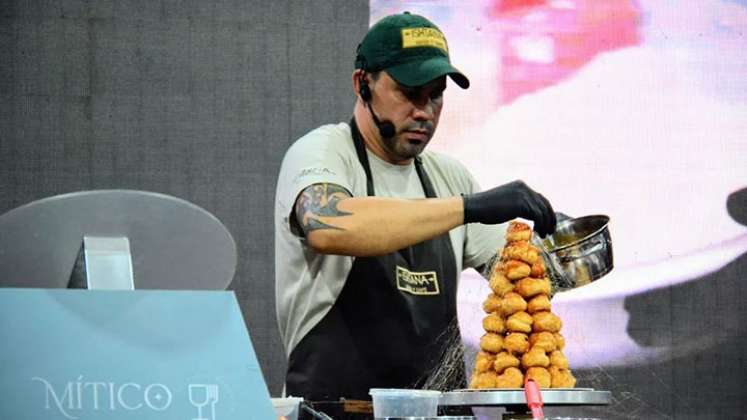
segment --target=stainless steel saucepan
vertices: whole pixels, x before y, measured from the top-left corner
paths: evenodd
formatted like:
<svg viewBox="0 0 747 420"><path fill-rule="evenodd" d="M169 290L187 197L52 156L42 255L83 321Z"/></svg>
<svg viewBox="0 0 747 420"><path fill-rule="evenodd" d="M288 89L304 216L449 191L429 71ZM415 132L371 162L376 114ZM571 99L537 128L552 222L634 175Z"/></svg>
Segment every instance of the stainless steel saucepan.
<svg viewBox="0 0 747 420"><path fill-rule="evenodd" d="M593 215L576 218L570 218L559 213L558 222L555 233L543 239L533 236L533 242L543 251L549 276L557 288L568 289L582 286L598 279L610 272L613 268L613 262L612 243L608 227L609 217L604 215Z"/></svg>

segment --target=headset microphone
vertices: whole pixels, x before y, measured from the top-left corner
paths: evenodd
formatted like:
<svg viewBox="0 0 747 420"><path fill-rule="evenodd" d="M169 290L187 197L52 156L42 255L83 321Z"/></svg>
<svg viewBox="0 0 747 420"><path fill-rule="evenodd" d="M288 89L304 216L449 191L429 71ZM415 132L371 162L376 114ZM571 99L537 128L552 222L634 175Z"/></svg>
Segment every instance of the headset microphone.
<svg viewBox="0 0 747 420"><path fill-rule="evenodd" d="M359 92L362 100L365 102L371 116L378 129L380 134L383 139L393 138L396 133L396 128L392 122L386 120L382 121L379 120L371 105L372 94L365 78L365 74L362 74L359 80L360 85Z"/></svg>
<svg viewBox="0 0 747 420"><path fill-rule="evenodd" d="M395 127L393 123L389 121L383 121L383 122L378 119L369 102L367 102L367 106L371 114L375 124L377 125L380 134L382 138L387 139L394 137L396 131Z"/></svg>

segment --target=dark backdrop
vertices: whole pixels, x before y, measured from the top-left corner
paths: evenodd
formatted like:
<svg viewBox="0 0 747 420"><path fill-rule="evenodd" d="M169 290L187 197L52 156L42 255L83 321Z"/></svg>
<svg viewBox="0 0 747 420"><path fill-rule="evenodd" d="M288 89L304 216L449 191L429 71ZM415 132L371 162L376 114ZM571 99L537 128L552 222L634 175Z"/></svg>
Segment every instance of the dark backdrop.
<svg viewBox="0 0 747 420"><path fill-rule="evenodd" d="M368 0L293 1L289 0L160 1L86 0L32 1L0 0L0 214L36 199L72 191L117 188L155 191L186 199L212 212L228 227L238 244L239 262L231 289L235 290L272 394L280 394L285 364L275 320L272 228L275 179L284 152L293 140L319 124L348 120L354 102L350 84L355 48L368 27Z"/></svg>

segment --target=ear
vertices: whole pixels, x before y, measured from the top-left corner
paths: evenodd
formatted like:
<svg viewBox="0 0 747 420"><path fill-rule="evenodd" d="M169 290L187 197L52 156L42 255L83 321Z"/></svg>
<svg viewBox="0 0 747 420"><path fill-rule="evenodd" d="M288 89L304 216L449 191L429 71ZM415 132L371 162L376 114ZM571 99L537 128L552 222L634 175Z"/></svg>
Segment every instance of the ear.
<svg viewBox="0 0 747 420"><path fill-rule="evenodd" d="M360 99L360 78L363 74L364 76L364 71L361 69L356 69L352 74L352 85L354 92L359 99Z"/></svg>

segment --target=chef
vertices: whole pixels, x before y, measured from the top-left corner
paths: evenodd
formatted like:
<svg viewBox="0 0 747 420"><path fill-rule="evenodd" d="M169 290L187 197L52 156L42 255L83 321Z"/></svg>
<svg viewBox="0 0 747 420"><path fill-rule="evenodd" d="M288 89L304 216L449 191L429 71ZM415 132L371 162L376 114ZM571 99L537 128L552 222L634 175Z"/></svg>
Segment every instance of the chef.
<svg viewBox="0 0 747 420"><path fill-rule="evenodd" d="M482 268L495 255L503 236L498 225L518 217L533 221L534 228L542 237L555 231L555 215L549 201L519 180L481 192L470 172L451 157L425 150L438 125L448 81L466 90L470 80L450 63L448 43L439 28L423 16L405 13L385 17L371 28L357 48L351 82L356 98L351 121L317 127L293 143L284 158L278 179L275 206L275 262L277 319L288 359L285 393L310 400L369 399L369 388L418 388L439 365L450 341L446 331L456 330L456 283L463 268ZM452 389L465 387L464 370L445 386ZM505 156L488 156L498 164Z"/></svg>

